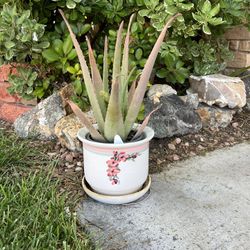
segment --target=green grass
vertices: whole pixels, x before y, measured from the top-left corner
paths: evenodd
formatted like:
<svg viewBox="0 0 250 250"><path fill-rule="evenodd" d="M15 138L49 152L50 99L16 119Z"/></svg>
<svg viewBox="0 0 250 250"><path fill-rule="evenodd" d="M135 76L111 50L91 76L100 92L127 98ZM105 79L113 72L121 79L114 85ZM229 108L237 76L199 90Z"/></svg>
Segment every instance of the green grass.
<svg viewBox="0 0 250 250"><path fill-rule="evenodd" d="M67 194L58 195L58 182L52 178L51 174L56 162L49 159L40 147L35 146L29 141L18 140L12 133L7 133L0 130L0 249L11 249L15 250L24 249L80 249L91 249L90 241L84 233L78 229L75 214L68 211L68 207L74 206L74 200L69 204Z"/></svg>

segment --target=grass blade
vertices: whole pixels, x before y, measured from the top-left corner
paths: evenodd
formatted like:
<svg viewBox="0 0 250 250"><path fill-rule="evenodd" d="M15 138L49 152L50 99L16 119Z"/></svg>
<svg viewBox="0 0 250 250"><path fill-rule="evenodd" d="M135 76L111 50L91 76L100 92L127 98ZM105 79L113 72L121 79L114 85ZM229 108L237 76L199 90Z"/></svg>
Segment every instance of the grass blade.
<svg viewBox="0 0 250 250"><path fill-rule="evenodd" d="M178 13L170 18L167 22L165 26L159 36L151 52L143 70L133 97L126 116L125 123L125 130L126 136L129 134L136 119L138 114L146 91L147 85L156 59L162 43L166 34L167 30L171 24L177 17L181 15L182 14Z"/></svg>
<svg viewBox="0 0 250 250"><path fill-rule="evenodd" d="M65 22L68 29L75 48L78 56L81 67L85 85L86 85L86 88L91 105L97 122L99 130L102 132L104 131L104 118L96 96L96 92L90 76L90 73L85 59L83 53L77 40L62 10L59 10L60 13L62 17Z"/></svg>

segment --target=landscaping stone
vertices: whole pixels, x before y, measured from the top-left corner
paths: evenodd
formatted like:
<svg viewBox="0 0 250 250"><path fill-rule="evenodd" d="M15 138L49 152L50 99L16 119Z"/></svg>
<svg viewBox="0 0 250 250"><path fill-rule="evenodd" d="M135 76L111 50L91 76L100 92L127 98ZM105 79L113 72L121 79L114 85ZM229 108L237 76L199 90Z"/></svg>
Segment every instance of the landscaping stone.
<svg viewBox="0 0 250 250"><path fill-rule="evenodd" d="M247 101L246 108L249 112L250 110L250 98L247 98Z"/></svg>
<svg viewBox="0 0 250 250"><path fill-rule="evenodd" d="M147 96L149 99L154 101L154 103L158 103L161 96L166 96L174 94L177 94L176 90L175 90L170 86L166 84L154 84L154 85L150 87L149 91L147 92Z"/></svg>
<svg viewBox="0 0 250 250"><path fill-rule="evenodd" d="M199 76L190 76L189 80L191 85L191 88L193 92L198 94L200 101L205 103L210 106L214 104L218 105L220 107L239 108L245 106L246 102L246 92L244 82L238 77L231 77L219 74L213 74L215 75Z"/></svg>
<svg viewBox="0 0 250 250"><path fill-rule="evenodd" d="M247 71L241 74L242 80L243 81L245 85L246 93L247 98L250 98L250 70Z"/></svg>
<svg viewBox="0 0 250 250"><path fill-rule="evenodd" d="M96 202L89 198L83 200L77 212L81 224L90 234L96 244L103 250L116 249L130 250L153 249L174 249L178 250L187 249L250 249L250 231L249 227L250 215L250 174L250 143L243 143L230 148L218 150L203 156L195 157L188 160L168 165L162 173L152 175L152 185L150 193L137 202L124 205L107 205Z"/></svg>
<svg viewBox="0 0 250 250"><path fill-rule="evenodd" d="M56 123L55 128L55 134L62 145L73 151L77 151L82 152L82 147L80 142L77 137L77 133L79 129L83 127L82 123L79 120L74 114L73 114L66 116L61 119Z"/></svg>
<svg viewBox="0 0 250 250"><path fill-rule="evenodd" d="M25 138L26 137L37 137L41 139L52 139L55 137L54 132L54 128L56 124L60 119L66 115L66 112L63 106L63 102L61 97L59 93L54 93L54 94L42 101L36 106L27 112L18 117L15 122L14 125L16 133L21 137Z"/></svg>
<svg viewBox="0 0 250 250"><path fill-rule="evenodd" d="M83 127L83 125L80 121L75 115L76 114L71 114L64 117L57 122L55 126L55 134L57 137L60 143L67 148L72 151L82 152L82 145L80 141L78 140L77 135L79 129ZM85 114L92 124L96 123L92 110L89 111L85 113Z"/></svg>
<svg viewBox="0 0 250 250"><path fill-rule="evenodd" d="M235 115L235 110L227 108L221 108L214 106L212 106L212 107L205 104L200 104L197 110L196 111L199 115L201 119L203 128L204 127L210 127L215 128L222 127L226 127L229 125L233 118L234 113Z"/></svg>
<svg viewBox="0 0 250 250"><path fill-rule="evenodd" d="M190 108L197 109L197 108L199 104L199 98L197 93L192 93L191 90L187 90L187 95L183 96L179 96Z"/></svg>
<svg viewBox="0 0 250 250"><path fill-rule="evenodd" d="M147 114L154 109L160 104L163 105L157 111L153 113L151 117L148 125L154 129L156 138L172 137L174 135L183 135L189 133L193 133L198 131L201 129L202 125L199 115L191 108L184 103L177 95L172 95L168 96L161 96L159 99L160 102L155 104L154 101L149 98L145 98L145 110Z"/></svg>

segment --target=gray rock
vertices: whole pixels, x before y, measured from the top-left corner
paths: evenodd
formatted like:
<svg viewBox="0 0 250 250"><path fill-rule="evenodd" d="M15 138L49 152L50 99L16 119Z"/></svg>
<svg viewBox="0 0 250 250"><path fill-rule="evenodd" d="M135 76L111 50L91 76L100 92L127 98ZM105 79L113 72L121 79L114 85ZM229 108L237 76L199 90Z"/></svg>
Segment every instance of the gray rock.
<svg viewBox="0 0 250 250"><path fill-rule="evenodd" d="M245 108L246 106L246 110L250 111L250 98L247 98L246 104Z"/></svg>
<svg viewBox="0 0 250 250"><path fill-rule="evenodd" d="M196 111L199 115L201 119L203 128L204 127L210 127L215 128L222 127L226 127L229 125L233 118L233 116L236 112L235 110L227 108L221 108L214 106L212 106L212 107L205 104L200 104Z"/></svg>
<svg viewBox="0 0 250 250"><path fill-rule="evenodd" d="M54 133L54 129L55 125L62 117L66 115L66 112L63 106L63 102L62 98L59 93L54 93L54 94L42 101L35 107L29 111L23 114L15 120L14 127L16 132L19 136L24 138L29 137L37 137L41 139L52 139L55 137Z"/></svg>
<svg viewBox="0 0 250 250"><path fill-rule="evenodd" d="M250 70L247 71L241 74L241 78L245 85L246 93L246 95L249 99L250 97Z"/></svg>
<svg viewBox="0 0 250 250"><path fill-rule="evenodd" d="M246 92L244 82L238 77L231 77L219 74L213 74L215 75L199 76L190 76L189 80L191 85L191 88L193 92L198 94L200 101L205 103L211 106L214 104L218 105L220 107L239 108L245 106L246 102Z"/></svg>
<svg viewBox="0 0 250 250"><path fill-rule="evenodd" d="M202 125L199 115L191 108L184 103L177 95L173 95L169 96L164 96L160 97L160 103L155 104L153 100L146 98L145 103L145 110L147 114L160 104L162 105L159 110L152 114L148 125L154 129L156 138L160 138L171 137L175 135L182 135L199 131L201 129Z"/></svg>
<svg viewBox="0 0 250 250"><path fill-rule="evenodd" d="M190 108L197 109L197 108L199 104L199 98L197 93L192 93L191 90L187 90L187 95L183 96L179 96Z"/></svg>
<svg viewBox="0 0 250 250"><path fill-rule="evenodd" d="M170 86L166 84L154 84L154 85L150 87L149 91L147 93L148 98L152 100L154 100L154 102L158 102L158 100L161 96L165 96L175 94L177 94L176 90L175 90Z"/></svg>

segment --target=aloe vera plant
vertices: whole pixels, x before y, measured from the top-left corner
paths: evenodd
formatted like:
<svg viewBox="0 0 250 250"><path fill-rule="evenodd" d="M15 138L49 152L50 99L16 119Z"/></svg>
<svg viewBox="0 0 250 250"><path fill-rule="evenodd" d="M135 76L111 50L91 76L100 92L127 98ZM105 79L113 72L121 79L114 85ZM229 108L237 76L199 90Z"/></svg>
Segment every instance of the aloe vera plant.
<svg viewBox="0 0 250 250"><path fill-rule="evenodd" d="M129 45L130 29L133 18L132 14L129 23L123 47L122 44L122 34L124 22L121 22L117 35L113 64L111 89L109 94L109 84L107 56L108 54L108 42L106 37L105 40L103 66L103 76L99 72L89 40L87 39L90 69L87 64L82 51L78 42L62 10L59 11L62 16L68 29L79 59L82 70L84 80L92 109L98 125L98 130L91 124L83 112L73 102L68 101L73 111L87 128L94 140L102 142L113 142L115 135L119 135L125 142L130 133L138 115L146 90L149 79L156 59L162 43L166 34L167 30L175 19L182 14L179 13L171 17L167 22L159 36L150 54L139 78L138 83L133 83L129 90L128 85L132 71L129 66ZM143 131L143 129L147 124L151 112L142 124L135 135L134 138L139 136ZM109 96L108 105L103 98Z"/></svg>

